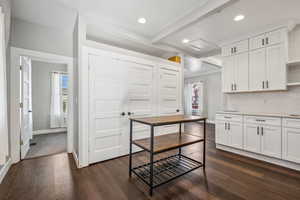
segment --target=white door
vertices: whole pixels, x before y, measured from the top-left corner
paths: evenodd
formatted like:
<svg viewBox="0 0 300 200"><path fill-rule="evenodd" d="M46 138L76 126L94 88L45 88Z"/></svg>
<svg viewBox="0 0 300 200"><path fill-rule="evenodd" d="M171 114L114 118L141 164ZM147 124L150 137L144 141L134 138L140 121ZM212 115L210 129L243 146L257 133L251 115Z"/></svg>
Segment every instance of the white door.
<svg viewBox="0 0 300 200"><path fill-rule="evenodd" d="M127 67L127 82L128 86L127 107L127 112L128 118L132 116L135 117L148 117L156 114L154 99L156 97L154 96L155 92L154 77L154 65L141 64L128 61L121 61L122 65ZM133 134L133 139L140 139L145 138L150 136L150 130L149 126L138 123L134 123L133 126L134 131ZM126 148L124 149L124 153L129 154L129 121L128 119L127 124L126 134L124 134L124 140L126 144ZM140 150L140 148L133 145L133 152Z"/></svg>
<svg viewBox="0 0 300 200"><path fill-rule="evenodd" d="M228 141L228 145L232 147L242 149L243 147L243 125L241 123L231 122L230 121L229 128Z"/></svg>
<svg viewBox="0 0 300 200"><path fill-rule="evenodd" d="M281 158L281 153L282 149L281 140L282 137L281 132L281 127L269 126L264 126L262 127L261 128L261 153L268 156L279 158Z"/></svg>
<svg viewBox="0 0 300 200"><path fill-rule="evenodd" d="M125 83L126 67L120 64L120 61L108 53L104 53L101 55L89 55L89 124L89 163L93 163L121 156L124 152L125 145L124 140L125 129L127 120L125 115L127 111L126 104L126 85Z"/></svg>
<svg viewBox="0 0 300 200"><path fill-rule="evenodd" d="M249 59L249 86L250 90L256 90L254 91L260 90L264 90L264 81L266 81L266 49L264 48L260 48L262 49L255 50L250 52Z"/></svg>
<svg viewBox="0 0 300 200"><path fill-rule="evenodd" d="M282 157L285 161L286 160L293 162L300 163L300 153L299 149L300 133L300 129L294 128L284 128L283 131L283 143L282 141L283 147L283 153Z"/></svg>
<svg viewBox="0 0 300 200"><path fill-rule="evenodd" d="M236 91L248 91L249 89L249 55L247 51L246 53L238 54L235 57L235 75Z"/></svg>
<svg viewBox="0 0 300 200"><path fill-rule="evenodd" d="M216 142L217 144L228 145L228 133L227 126L228 122L226 121L217 121L216 126Z"/></svg>
<svg viewBox="0 0 300 200"><path fill-rule="evenodd" d="M224 60L224 64L222 72L223 80L223 92L232 92L233 88L233 84L235 80L235 64L236 66L235 56L229 56L231 57L226 57Z"/></svg>
<svg viewBox="0 0 300 200"><path fill-rule="evenodd" d="M276 89L282 90L286 89L286 68L284 52L284 46L282 45L274 45L276 46L271 46L266 48L266 73L268 82L267 87L267 89L274 90L278 90Z"/></svg>
<svg viewBox="0 0 300 200"><path fill-rule="evenodd" d="M244 149L248 151L259 153L260 153L260 145L261 147L260 140L260 130L258 125L249 124L245 124L244 127Z"/></svg>
<svg viewBox="0 0 300 200"><path fill-rule="evenodd" d="M171 69L161 68L160 67L159 86L159 115L174 115L181 114L183 113L181 109L181 92L180 75L179 71ZM178 132L179 126L177 125L170 125L166 126L163 126L159 127L159 133L164 134Z"/></svg>
<svg viewBox="0 0 300 200"><path fill-rule="evenodd" d="M21 65L21 76L22 80L21 81L22 85L21 92L22 99L21 100L21 117L22 115L21 124L21 159L25 158L26 155L30 147L30 139L32 139L32 125L33 127L32 118L32 112L31 81L31 61L29 57L22 56L20 59Z"/></svg>

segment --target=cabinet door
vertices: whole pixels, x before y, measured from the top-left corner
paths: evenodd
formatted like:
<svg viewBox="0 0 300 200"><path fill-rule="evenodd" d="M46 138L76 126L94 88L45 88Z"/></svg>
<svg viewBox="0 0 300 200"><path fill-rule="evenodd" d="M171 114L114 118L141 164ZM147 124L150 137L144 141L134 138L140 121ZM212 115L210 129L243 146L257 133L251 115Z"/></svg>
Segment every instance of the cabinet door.
<svg viewBox="0 0 300 200"><path fill-rule="evenodd" d="M282 158L285 160L291 161L293 162L300 163L300 152L299 148L300 144L300 129L296 128L284 128L283 131L283 143L282 141L283 147L283 151Z"/></svg>
<svg viewBox="0 0 300 200"><path fill-rule="evenodd" d="M281 158L281 127L269 126L265 126L261 127L261 153L268 156L279 158Z"/></svg>
<svg viewBox="0 0 300 200"><path fill-rule="evenodd" d="M223 92L231 92L233 91L232 87L234 82L235 76L235 66L236 62L235 61L235 57L233 56L229 56L224 59L224 64L222 73L223 79Z"/></svg>
<svg viewBox="0 0 300 200"><path fill-rule="evenodd" d="M245 40L235 43L234 46L236 48L236 52L234 53L238 53L238 54L246 52L249 50L249 43L248 39L246 40Z"/></svg>
<svg viewBox="0 0 300 200"><path fill-rule="evenodd" d="M245 150L257 153L260 153L260 137L261 137L259 133L258 125L249 124L245 124L244 127L244 148Z"/></svg>
<svg viewBox="0 0 300 200"><path fill-rule="evenodd" d="M217 144L228 145L228 131L226 129L227 125L225 124L229 122L226 121L217 121L216 126L216 142Z"/></svg>
<svg viewBox="0 0 300 200"><path fill-rule="evenodd" d="M284 41L284 35L285 35L284 33L285 29L281 29L277 30L270 32L266 34L266 45L273 45L281 43Z"/></svg>
<svg viewBox="0 0 300 200"><path fill-rule="evenodd" d="M260 49L256 50L250 52L249 59L249 89L253 91L264 90L263 83L265 80L266 82L266 52L265 48Z"/></svg>
<svg viewBox="0 0 300 200"><path fill-rule="evenodd" d="M286 88L286 66L285 64L284 45L272 45L274 46L267 47L266 50L266 69L267 81L266 88L270 90L285 90Z"/></svg>
<svg viewBox="0 0 300 200"><path fill-rule="evenodd" d="M248 91L249 89L249 55L247 51L246 53L238 54L235 57L235 63L236 61L235 68L235 77L236 91Z"/></svg>
<svg viewBox="0 0 300 200"><path fill-rule="evenodd" d="M232 53L232 48L234 47L231 46L226 46L222 48L222 56L224 57L231 56L233 52Z"/></svg>
<svg viewBox="0 0 300 200"><path fill-rule="evenodd" d="M243 125L241 123L229 122L228 141L228 145L232 147L242 149L243 147Z"/></svg>
<svg viewBox="0 0 300 200"><path fill-rule="evenodd" d="M250 50L254 50L256 49L263 48L265 44L265 41L266 35L264 34L260 35L259 35L250 39Z"/></svg>

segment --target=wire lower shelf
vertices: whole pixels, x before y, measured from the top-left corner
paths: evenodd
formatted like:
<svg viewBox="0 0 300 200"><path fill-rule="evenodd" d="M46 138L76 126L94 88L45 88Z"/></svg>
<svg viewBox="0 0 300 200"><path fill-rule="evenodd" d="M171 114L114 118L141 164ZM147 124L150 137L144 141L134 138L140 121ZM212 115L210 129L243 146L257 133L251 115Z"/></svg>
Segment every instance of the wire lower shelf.
<svg viewBox="0 0 300 200"><path fill-rule="evenodd" d="M173 180L177 178L203 166L204 165L200 162L186 156L182 155L172 155L174 156L167 157L153 162L153 183L152 188L157 187L163 184ZM150 186L151 186L150 181L150 163L145 164L134 168L132 170L143 182Z"/></svg>

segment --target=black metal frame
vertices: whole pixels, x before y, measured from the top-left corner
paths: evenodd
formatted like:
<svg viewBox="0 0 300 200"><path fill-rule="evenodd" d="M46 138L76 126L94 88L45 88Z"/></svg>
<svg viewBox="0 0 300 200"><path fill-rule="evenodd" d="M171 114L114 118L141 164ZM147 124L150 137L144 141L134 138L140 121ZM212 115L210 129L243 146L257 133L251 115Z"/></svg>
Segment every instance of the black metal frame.
<svg viewBox="0 0 300 200"><path fill-rule="evenodd" d="M197 121L203 121L203 140L194 143L203 142L203 162L197 161L182 154L181 147L178 148L179 150L178 154L171 156L155 161L154 160L154 155L157 153L154 153L154 127L159 126L168 125L168 123L156 125L151 125L150 151L146 151L150 154L150 162L136 167L132 168L132 144L134 144L132 139L133 131L133 121L141 123L130 118L130 136L129 159L129 177L132 178L132 172L138 177L146 184L150 187L149 193L151 197L153 193L153 189L159 186L169 182L192 171L201 167L205 170L206 158L206 119L201 119ZM172 124L179 124L179 134L181 137L182 131L182 121L177 123L169 123ZM166 173L162 173L161 171L157 171L158 169L157 165L161 165L164 164L163 169ZM173 164L174 158L178 158L178 163ZM165 179L157 183L157 179ZM181 168L185 168L187 170L179 169ZM161 176L154 176L158 174ZM144 174L147 173L147 175Z"/></svg>

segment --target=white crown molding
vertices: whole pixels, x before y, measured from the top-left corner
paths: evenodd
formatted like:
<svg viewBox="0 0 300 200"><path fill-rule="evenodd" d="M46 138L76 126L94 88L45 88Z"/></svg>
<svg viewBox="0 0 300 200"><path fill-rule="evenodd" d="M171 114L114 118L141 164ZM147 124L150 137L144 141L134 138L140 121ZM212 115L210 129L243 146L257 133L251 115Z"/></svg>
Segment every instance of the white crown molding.
<svg viewBox="0 0 300 200"><path fill-rule="evenodd" d="M164 28L157 36L152 39L152 43L156 43L170 35L180 31L185 28L192 25L197 22L218 12L224 8L233 4L237 2L239 0L216 0L214 1L209 1L205 4L203 5L199 8L188 14L171 24L165 27Z"/></svg>

